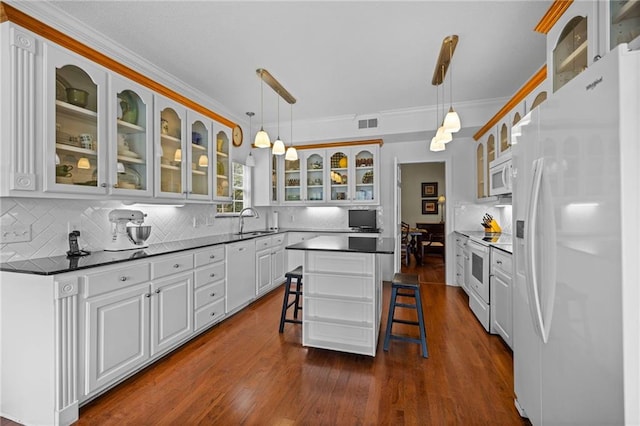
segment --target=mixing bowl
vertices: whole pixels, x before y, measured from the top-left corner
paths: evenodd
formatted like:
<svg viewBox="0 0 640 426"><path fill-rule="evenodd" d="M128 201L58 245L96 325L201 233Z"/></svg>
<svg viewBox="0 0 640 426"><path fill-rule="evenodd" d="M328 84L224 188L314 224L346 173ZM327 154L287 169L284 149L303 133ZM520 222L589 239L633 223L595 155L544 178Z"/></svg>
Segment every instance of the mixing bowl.
<svg viewBox="0 0 640 426"><path fill-rule="evenodd" d="M151 231L151 226L127 226L127 233L130 239L136 244L141 245L149 238Z"/></svg>

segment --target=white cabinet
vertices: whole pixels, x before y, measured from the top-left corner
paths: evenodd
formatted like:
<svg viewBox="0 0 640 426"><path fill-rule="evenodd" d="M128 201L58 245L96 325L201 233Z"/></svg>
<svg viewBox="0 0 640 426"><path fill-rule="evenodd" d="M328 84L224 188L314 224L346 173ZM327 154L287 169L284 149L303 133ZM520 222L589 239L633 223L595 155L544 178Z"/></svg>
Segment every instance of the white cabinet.
<svg viewBox="0 0 640 426"><path fill-rule="evenodd" d="M218 123L214 123L213 127L216 157L215 185L214 200L221 201L231 201L232 190L232 186L231 178L232 174L231 153L231 138L232 130Z"/></svg>
<svg viewBox="0 0 640 426"><path fill-rule="evenodd" d="M151 356L156 355L174 346L191 335L193 331L193 275L191 270L174 276L152 281L151 286Z"/></svg>
<svg viewBox="0 0 640 426"><path fill-rule="evenodd" d="M378 182L379 170L378 163L379 147L375 145L362 146L327 149L326 154L329 169L326 179L329 185L329 201L333 204L379 204L379 186Z"/></svg>
<svg viewBox="0 0 640 426"><path fill-rule="evenodd" d="M513 348L513 336L512 285L512 254L491 247L491 268L490 279L491 301L491 325L490 329L492 333L499 334L508 345L509 347Z"/></svg>
<svg viewBox="0 0 640 426"><path fill-rule="evenodd" d="M467 247L468 237L459 233L455 233L455 240L456 244L455 251L455 257L456 261L455 272L455 282L460 287L469 295L468 278L467 273L468 267L469 255Z"/></svg>
<svg viewBox="0 0 640 426"><path fill-rule="evenodd" d="M187 199L210 201L212 199L213 189L212 167L214 158L212 146L212 132L210 120L200 114L188 110L187 117L188 122L186 160L185 164L187 180Z"/></svg>
<svg viewBox="0 0 640 426"><path fill-rule="evenodd" d="M309 346L375 356L379 334L381 307L381 293L380 266L375 254L316 251L305 251L304 275L303 322L303 346Z"/></svg>
<svg viewBox="0 0 640 426"><path fill-rule="evenodd" d="M226 288L225 263L225 247L221 245L199 250L195 255L194 297L195 321L194 326L196 332L216 323L225 317L225 292Z"/></svg>
<svg viewBox="0 0 640 426"><path fill-rule="evenodd" d="M121 195L141 197L153 197L153 95L149 90L125 78L112 73L109 77L109 134L110 134L108 150L109 156L109 175L108 182L111 188L111 193Z"/></svg>
<svg viewBox="0 0 640 426"><path fill-rule="evenodd" d="M45 97L46 127L44 131L44 156L45 164L43 182L43 191L48 192L61 192L81 194L106 195L109 186L108 177L107 147L108 143L107 120L107 72L85 59L52 44L45 44L44 54Z"/></svg>
<svg viewBox="0 0 640 426"><path fill-rule="evenodd" d="M183 199L186 192L186 174L185 165L187 157L185 152L186 126L186 109L179 104L161 96L155 96L155 125L156 129L155 136L156 158L155 177L155 197Z"/></svg>
<svg viewBox="0 0 640 426"><path fill-rule="evenodd" d="M278 234L272 236L259 238L255 240L256 259L256 295L260 296L271 290L284 281L285 267L285 255L284 250L286 234Z"/></svg>
<svg viewBox="0 0 640 426"><path fill-rule="evenodd" d="M85 383L84 396L91 395L102 388L135 371L152 357L156 357L189 337L193 331L193 254L161 256L150 264L146 262L136 262L125 266L101 268L97 271L88 273L83 277L85 305L84 343Z"/></svg>
<svg viewBox="0 0 640 426"><path fill-rule="evenodd" d="M238 242L225 245L226 270L226 287L225 291L226 297L226 302L225 313L232 313L254 300L256 292L256 276L255 243L252 239Z"/></svg>
<svg viewBox="0 0 640 426"><path fill-rule="evenodd" d="M255 161L252 186L253 192L253 206L270 206L277 205L281 202L280 187L282 181L281 172L284 160L279 156L272 155L270 149L254 149L253 154Z"/></svg>
<svg viewBox="0 0 640 426"><path fill-rule="evenodd" d="M85 374L86 386L84 393L88 395L112 383L143 365L150 358L149 335L150 320L149 309L149 302L151 295L148 282L113 292L109 292L87 299L84 307L87 317L86 342L86 367Z"/></svg>

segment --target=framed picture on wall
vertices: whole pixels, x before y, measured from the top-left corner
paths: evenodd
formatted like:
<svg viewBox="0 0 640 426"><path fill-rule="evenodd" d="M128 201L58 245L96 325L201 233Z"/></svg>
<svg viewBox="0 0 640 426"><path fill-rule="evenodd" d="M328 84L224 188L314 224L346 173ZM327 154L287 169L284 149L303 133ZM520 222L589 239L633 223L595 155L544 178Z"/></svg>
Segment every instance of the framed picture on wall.
<svg viewBox="0 0 640 426"><path fill-rule="evenodd" d="M422 198L438 197L438 183L436 182L423 182L422 185Z"/></svg>
<svg viewBox="0 0 640 426"><path fill-rule="evenodd" d="M438 204L437 199L423 199L422 202L422 214L425 215L429 214L430 215L437 215L438 213Z"/></svg>

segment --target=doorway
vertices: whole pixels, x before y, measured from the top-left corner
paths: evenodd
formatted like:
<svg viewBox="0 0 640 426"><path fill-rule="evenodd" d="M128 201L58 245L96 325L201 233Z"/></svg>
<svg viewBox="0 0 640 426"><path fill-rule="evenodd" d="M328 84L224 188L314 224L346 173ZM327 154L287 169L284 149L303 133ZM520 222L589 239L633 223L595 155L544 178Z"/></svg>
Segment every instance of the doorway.
<svg viewBox="0 0 640 426"><path fill-rule="evenodd" d="M400 272L414 273L418 274L420 282L446 284L446 195L447 191L446 182L446 162L421 162L419 163L404 163L398 165L398 172L401 177L398 181L398 216L401 222L408 223L411 229L420 229L420 232L412 232L409 238L411 248L408 260L402 259Z"/></svg>

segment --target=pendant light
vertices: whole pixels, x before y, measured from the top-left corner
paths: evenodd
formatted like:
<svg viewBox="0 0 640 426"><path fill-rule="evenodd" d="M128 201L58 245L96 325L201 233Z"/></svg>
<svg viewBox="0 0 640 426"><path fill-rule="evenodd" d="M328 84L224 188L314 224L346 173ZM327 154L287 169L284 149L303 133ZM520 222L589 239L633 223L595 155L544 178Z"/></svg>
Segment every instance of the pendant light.
<svg viewBox="0 0 640 426"><path fill-rule="evenodd" d="M436 131L436 135L432 138L430 145L430 151L435 152L437 152L445 150L445 144L438 138L438 134ZM438 87L436 86L437 103L436 104L436 127L438 126L439 120L439 110Z"/></svg>
<svg viewBox="0 0 640 426"><path fill-rule="evenodd" d="M245 161L245 165L248 167L255 167L255 160L253 156L252 155L252 149L250 146L250 149ZM249 118L249 135L253 134L252 133L252 117L256 114L253 112L246 112L246 114Z"/></svg>
<svg viewBox="0 0 640 426"><path fill-rule="evenodd" d="M439 127L437 132L436 135L436 139L441 142L446 144L452 140L452 136L451 133L447 132L444 127L444 122L443 125ZM443 118L444 116L444 66L443 64L441 68L442 72L442 80L443 82L441 83L443 88Z"/></svg>
<svg viewBox="0 0 640 426"><path fill-rule="evenodd" d="M82 157L78 160L77 164L77 168L80 169L89 169L91 168L89 159L86 157Z"/></svg>
<svg viewBox="0 0 640 426"><path fill-rule="evenodd" d="M271 145L270 139L267 133L263 128L264 119L263 112L263 85L264 83L261 77L261 129L257 133L254 141L254 145L258 148L269 148Z"/></svg>
<svg viewBox="0 0 640 426"><path fill-rule="evenodd" d="M450 78L450 108L444 119L443 126L445 131L449 133L453 133L458 132L461 128L461 122L459 117L457 113L453 108L452 103L452 84L453 86L452 78L452 67L451 67ZM453 44L450 40L449 45L450 52L449 55L449 65L451 66L452 57ZM443 104L444 102L444 96L443 98Z"/></svg>
<svg viewBox="0 0 640 426"><path fill-rule="evenodd" d="M290 123L291 127L290 134L290 145L286 152L285 159L291 161L299 160L298 159L298 155L297 151L293 146L292 127L293 129L292 110L292 105L291 103Z"/></svg>
<svg viewBox="0 0 640 426"><path fill-rule="evenodd" d="M273 145L272 154L275 155L281 155L285 154L285 147L284 142L280 139L279 132L279 121L280 117L279 112L279 105L280 97L278 93L277 102L277 121L278 135Z"/></svg>

